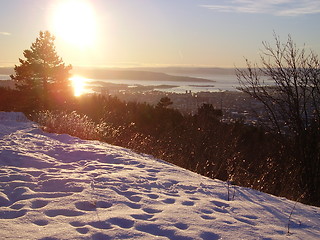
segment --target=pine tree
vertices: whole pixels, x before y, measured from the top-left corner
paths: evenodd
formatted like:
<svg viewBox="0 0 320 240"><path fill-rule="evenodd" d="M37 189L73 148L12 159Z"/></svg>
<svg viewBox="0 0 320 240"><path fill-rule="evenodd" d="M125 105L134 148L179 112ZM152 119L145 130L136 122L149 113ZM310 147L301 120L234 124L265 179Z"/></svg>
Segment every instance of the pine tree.
<svg viewBox="0 0 320 240"><path fill-rule="evenodd" d="M40 35L28 50L24 50L23 54L26 59L19 59L20 65L15 65L14 69L15 74L10 76L14 81L17 88L19 90L24 94L28 96L28 101L33 103L33 105L38 107L47 108L50 102L52 103L56 101L63 102L72 94L71 85L69 80L71 65L66 66L60 57L57 55L54 43L55 37L47 31L40 31Z"/></svg>
<svg viewBox="0 0 320 240"><path fill-rule="evenodd" d="M171 105L173 104L173 103L169 97L162 97L158 103L157 106L159 108L166 108Z"/></svg>

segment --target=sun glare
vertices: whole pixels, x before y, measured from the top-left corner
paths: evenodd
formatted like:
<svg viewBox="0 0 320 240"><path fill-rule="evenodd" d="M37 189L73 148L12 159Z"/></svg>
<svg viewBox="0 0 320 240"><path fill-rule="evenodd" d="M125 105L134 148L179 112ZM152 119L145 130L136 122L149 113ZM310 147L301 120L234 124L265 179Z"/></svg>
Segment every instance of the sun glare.
<svg viewBox="0 0 320 240"><path fill-rule="evenodd" d="M74 76L69 80L73 83L72 84L74 91L74 96L80 96L86 92L85 85L86 87L86 80L88 79L78 76Z"/></svg>
<svg viewBox="0 0 320 240"><path fill-rule="evenodd" d="M93 8L89 0L60 0L54 8L52 18L51 20L54 34L62 39L66 42L74 46L81 48L86 48L94 45L96 38L96 31L97 25L95 13Z"/></svg>

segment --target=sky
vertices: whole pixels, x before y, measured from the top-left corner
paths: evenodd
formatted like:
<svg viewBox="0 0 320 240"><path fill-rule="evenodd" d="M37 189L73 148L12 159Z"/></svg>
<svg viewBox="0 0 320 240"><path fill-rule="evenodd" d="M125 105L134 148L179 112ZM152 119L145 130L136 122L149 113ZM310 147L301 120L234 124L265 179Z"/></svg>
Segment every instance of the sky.
<svg viewBox="0 0 320 240"><path fill-rule="evenodd" d="M56 38L55 44L58 55L62 57L63 61L74 66L114 67L180 66L241 67L245 64L244 57L254 61L258 60L263 41L274 43L274 32L278 35L282 41L286 40L289 33L298 46L309 48L320 54L320 32L317 27L320 20L320 0L161 0L28 0L0 0L0 66L12 66L18 63L19 58L23 58L23 50L28 49L38 36L40 31L49 30Z"/></svg>

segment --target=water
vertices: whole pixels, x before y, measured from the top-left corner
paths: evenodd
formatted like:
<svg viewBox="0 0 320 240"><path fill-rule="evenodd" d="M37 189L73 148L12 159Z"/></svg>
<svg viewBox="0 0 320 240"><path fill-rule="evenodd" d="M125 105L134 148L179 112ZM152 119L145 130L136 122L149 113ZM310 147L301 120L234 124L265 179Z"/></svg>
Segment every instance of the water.
<svg viewBox="0 0 320 240"><path fill-rule="evenodd" d="M137 80L128 80L116 79L112 80L108 79L91 79L87 82L92 82L99 81L105 83L119 84L123 84L127 85L132 88L139 86L139 85L144 86L153 86L155 91L156 90L167 92L184 93L187 91L196 92L216 92L229 90L230 91L236 91L239 84L236 75L222 75L195 74L191 75L187 75L190 77L201 78L212 80L212 82L204 81L198 81L194 82L186 81L159 81ZM167 87L160 87L165 86Z"/></svg>
<svg viewBox="0 0 320 240"><path fill-rule="evenodd" d="M207 92L232 91L236 91L239 84L236 75L210 74L190 74L189 77L202 78L206 79L213 80L212 82L202 81L191 82L189 81L155 81L141 80L111 79L86 79L89 84L94 82L110 83L115 84L123 84L127 85L132 88L139 86L153 86L153 89L156 90L166 92L185 93L186 91L196 92ZM0 75L0 80L8 80L11 78L7 75ZM100 84L94 83L93 86L98 86Z"/></svg>
<svg viewBox="0 0 320 240"><path fill-rule="evenodd" d="M0 80L10 80L11 79L9 75L0 74Z"/></svg>

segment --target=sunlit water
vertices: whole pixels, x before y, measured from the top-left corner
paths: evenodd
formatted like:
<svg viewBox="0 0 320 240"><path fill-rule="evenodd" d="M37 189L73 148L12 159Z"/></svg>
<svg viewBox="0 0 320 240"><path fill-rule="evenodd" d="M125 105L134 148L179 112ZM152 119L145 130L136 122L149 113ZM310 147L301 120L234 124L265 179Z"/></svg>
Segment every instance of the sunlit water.
<svg viewBox="0 0 320 240"><path fill-rule="evenodd" d="M0 80L10 80L11 79L9 75L6 75L0 74Z"/></svg>
<svg viewBox="0 0 320 240"><path fill-rule="evenodd" d="M239 84L236 75L209 74L193 74L187 76L190 77L201 78L205 79L212 80L212 82L204 81L198 81L194 82L186 81L159 81L137 80L115 79L91 79L81 78L81 85L74 85L75 89L77 95L87 92L94 92L89 88L93 86L103 87L97 82L117 84L122 84L127 85L132 88L139 86L153 86L153 89L156 90L166 92L184 93L190 91L194 93L199 92L208 92L231 91L237 91ZM0 75L0 80L7 80L11 78L7 75ZM164 85L168 86L166 88L160 87Z"/></svg>
<svg viewBox="0 0 320 240"><path fill-rule="evenodd" d="M239 84L236 75L189 75L189 77L193 77L202 78L206 79L213 80L212 82L204 81L197 81L193 82L187 81L154 81L142 80L108 79L92 79L88 80L88 83L98 81L105 82L103 83L124 84L133 87L141 85L142 86L154 86L154 90L169 92L184 93L187 91L196 92L213 92L229 90L230 91L236 91ZM167 86L174 86L171 88L166 88L160 87L164 85Z"/></svg>

